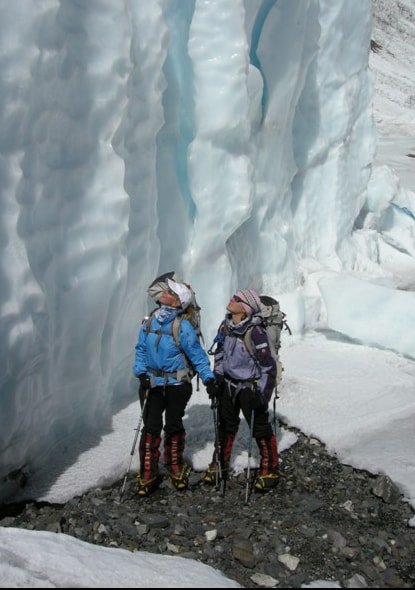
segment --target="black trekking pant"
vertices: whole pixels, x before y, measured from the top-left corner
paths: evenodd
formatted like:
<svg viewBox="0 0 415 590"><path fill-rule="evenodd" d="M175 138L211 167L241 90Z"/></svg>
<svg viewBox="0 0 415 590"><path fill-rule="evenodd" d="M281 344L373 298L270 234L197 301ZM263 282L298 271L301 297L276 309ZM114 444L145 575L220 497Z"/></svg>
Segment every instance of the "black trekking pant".
<svg viewBox="0 0 415 590"><path fill-rule="evenodd" d="M252 402L254 395L250 388L241 389L233 401L227 385L225 385L219 405L219 427L222 432L226 434L236 434L240 424L240 419L239 415L241 410L249 426L251 422ZM262 405L254 409L254 414L253 437L259 439L263 437L267 438L273 435L273 431L269 419L268 406Z"/></svg>
<svg viewBox="0 0 415 590"><path fill-rule="evenodd" d="M151 388L149 392L147 404L143 415L144 431L149 434L160 436L163 428L163 414L165 411L164 431L166 435L172 435L178 433L184 432L183 419L186 407L192 394L192 383L181 383L176 385L168 385ZM145 392L140 386L139 395L141 406L143 406Z"/></svg>

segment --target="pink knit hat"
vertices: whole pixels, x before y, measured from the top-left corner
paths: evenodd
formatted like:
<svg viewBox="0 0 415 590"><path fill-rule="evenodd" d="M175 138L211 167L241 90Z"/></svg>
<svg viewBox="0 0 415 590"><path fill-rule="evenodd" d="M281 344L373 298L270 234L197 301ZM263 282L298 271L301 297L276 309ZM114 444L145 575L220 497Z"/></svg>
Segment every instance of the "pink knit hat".
<svg viewBox="0 0 415 590"><path fill-rule="evenodd" d="M260 311L260 298L258 294L254 290L250 289L236 291L233 299L239 301L243 307L246 314L250 316Z"/></svg>

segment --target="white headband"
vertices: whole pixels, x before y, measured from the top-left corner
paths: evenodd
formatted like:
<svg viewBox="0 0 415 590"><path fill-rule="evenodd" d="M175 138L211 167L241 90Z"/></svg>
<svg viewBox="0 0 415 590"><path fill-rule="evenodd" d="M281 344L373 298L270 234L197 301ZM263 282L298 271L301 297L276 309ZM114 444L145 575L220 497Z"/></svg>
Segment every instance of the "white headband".
<svg viewBox="0 0 415 590"><path fill-rule="evenodd" d="M174 292L178 297L180 301L182 308L186 308L191 302L192 298L192 293L190 289L185 285L171 280L172 279L167 279L167 284L170 290Z"/></svg>

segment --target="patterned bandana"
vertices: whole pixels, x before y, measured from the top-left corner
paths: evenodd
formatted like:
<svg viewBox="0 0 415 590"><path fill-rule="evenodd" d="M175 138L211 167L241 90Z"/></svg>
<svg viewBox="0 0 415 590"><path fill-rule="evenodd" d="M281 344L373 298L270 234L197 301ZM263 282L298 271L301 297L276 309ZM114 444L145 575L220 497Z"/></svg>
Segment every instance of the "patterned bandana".
<svg viewBox="0 0 415 590"><path fill-rule="evenodd" d="M250 316L259 312L260 310L260 299L258 294L254 290L250 289L243 290L238 290L233 297L234 300L239 301L242 305L246 314Z"/></svg>

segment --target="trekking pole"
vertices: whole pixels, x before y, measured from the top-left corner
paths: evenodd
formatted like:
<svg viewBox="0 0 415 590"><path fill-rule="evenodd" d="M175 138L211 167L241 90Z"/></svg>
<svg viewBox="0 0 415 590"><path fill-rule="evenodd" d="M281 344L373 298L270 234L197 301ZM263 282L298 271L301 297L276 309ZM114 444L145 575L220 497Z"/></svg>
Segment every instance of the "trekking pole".
<svg viewBox="0 0 415 590"><path fill-rule="evenodd" d="M281 435L279 424L277 420L276 406L276 402L279 397L278 394L278 385L281 380L281 376L279 380L278 377L278 368L277 371L277 378L274 391L273 408L273 428L275 437L278 438L278 435ZM283 371L282 365L280 363L281 371Z"/></svg>
<svg viewBox="0 0 415 590"><path fill-rule="evenodd" d="M275 390L273 402L273 420L274 434L277 438L277 426L276 407L276 401L278 397L277 392L277 387L275 387Z"/></svg>
<svg viewBox="0 0 415 590"><path fill-rule="evenodd" d="M275 436L278 441L282 438L282 432L280 423L277 416L276 407L276 402L278 398L278 396L275 392L275 396L273 402L273 417L272 421L273 431Z"/></svg>
<svg viewBox="0 0 415 590"><path fill-rule="evenodd" d="M245 500L245 506L248 502L249 495L250 489L250 462L252 451L253 428L254 426L254 410L251 410L250 431L249 443L248 448L248 464L246 481Z"/></svg>
<svg viewBox="0 0 415 590"><path fill-rule="evenodd" d="M150 389L146 389L143 404L139 421L137 426L135 435L133 443L130 454L130 459L129 463L124 479L120 494L120 502L123 496L127 480L128 474L130 470L137 441L140 432L146 406Z"/></svg>
<svg viewBox="0 0 415 590"><path fill-rule="evenodd" d="M216 465L216 489L219 489L219 482L222 482L222 451L221 447L219 430L218 411L218 407L219 403L217 398L213 398L212 401L211 406L213 413L214 424L215 434L215 443Z"/></svg>

